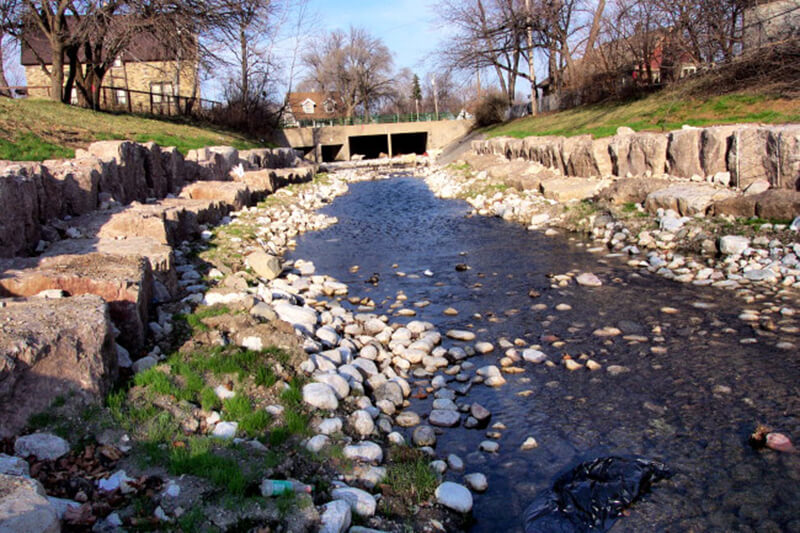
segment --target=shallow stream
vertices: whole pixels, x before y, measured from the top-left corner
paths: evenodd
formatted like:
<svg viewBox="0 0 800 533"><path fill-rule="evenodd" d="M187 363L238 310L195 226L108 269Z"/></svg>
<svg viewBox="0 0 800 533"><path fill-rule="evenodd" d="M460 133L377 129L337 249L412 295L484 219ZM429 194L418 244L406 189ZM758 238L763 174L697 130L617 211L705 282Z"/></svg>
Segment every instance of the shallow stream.
<svg viewBox="0 0 800 533"><path fill-rule="evenodd" d="M505 376L509 383L495 389L478 384L456 403L477 401L492 412L491 423L505 424L497 455L476 452L487 430L446 429L437 441L436 452L441 459L454 452L465 460L468 472L483 472L489 479L489 491L475 496L473 531L522 531L521 517L530 500L551 485L554 476L584 460L609 454L638 455L665 462L674 473L614 526L613 531L800 531L800 455L750 449L746 439L757 423L764 423L800 440L800 355L775 348L778 341L797 341L797 319L775 316L778 333L761 332L737 318L743 303L723 290L679 284L626 266L623 259L588 252L579 239L546 236L496 218L472 217L466 202L436 199L421 179L398 175L392 179L351 184L349 192L322 211L339 219L339 223L321 232L303 235L291 257L312 260L319 271L350 285L350 295L368 296L378 304L375 312L389 314L398 291L404 291L418 319L433 322L442 333L451 328L470 329L497 348L492 353L470 359L477 366L496 364L503 354L497 339L521 339L540 348L557 363L565 353L577 358L584 353L604 366L596 372L524 363L525 373ZM593 272L603 280L603 287L552 287L548 274L564 274L571 271ZM607 326L617 327L626 335L638 335L648 340L624 340L621 336L602 338L592 332ZM423 415L431 410L432 396L425 400L412 400L412 409ZM522 452L519 445L532 435L540 447ZM613 376L607 370L610 365L622 365L631 371ZM462 473L447 472L447 479L462 482ZM375 273L381 278L377 286L364 282ZM458 316L444 316L447 307L458 309ZM455 271L458 263L468 264L469 271ZM413 318L393 317L392 322L406 323ZM571 310L556 311L557 304L569 304ZM653 354L652 346L666 348L666 353ZM678 310L674 315L660 311L667 306ZM552 335L566 344L556 349ZM430 301L426 307L414 307L412 303ZM531 288L541 293L536 299L529 296ZM757 339L754 344L741 344L741 339Z"/></svg>

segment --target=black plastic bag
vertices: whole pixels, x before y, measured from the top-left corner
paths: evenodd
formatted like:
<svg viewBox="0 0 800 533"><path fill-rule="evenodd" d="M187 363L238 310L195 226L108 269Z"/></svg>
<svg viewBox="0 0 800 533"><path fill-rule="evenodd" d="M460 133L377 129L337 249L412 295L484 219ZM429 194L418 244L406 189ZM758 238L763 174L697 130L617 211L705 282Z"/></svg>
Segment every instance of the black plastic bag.
<svg viewBox="0 0 800 533"><path fill-rule="evenodd" d="M525 533L591 533L608 530L627 507L631 505L647 492L652 484L671 475L665 464L640 458L605 457L582 463L556 479L552 489L537 497L525 511L524 522Z"/></svg>

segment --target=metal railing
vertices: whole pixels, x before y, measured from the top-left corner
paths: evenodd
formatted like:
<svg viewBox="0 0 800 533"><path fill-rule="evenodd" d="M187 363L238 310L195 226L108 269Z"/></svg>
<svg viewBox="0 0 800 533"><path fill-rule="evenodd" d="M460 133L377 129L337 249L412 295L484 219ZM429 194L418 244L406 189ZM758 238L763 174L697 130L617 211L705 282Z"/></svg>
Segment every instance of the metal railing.
<svg viewBox="0 0 800 533"><path fill-rule="evenodd" d="M302 127L348 126L357 125L394 123L415 122L429 122L439 120L455 120L457 116L448 112L437 114L433 113L421 113L372 115L367 119L361 116L353 117L341 117L325 119L302 119L293 124L285 124L283 128Z"/></svg>
<svg viewBox="0 0 800 533"><path fill-rule="evenodd" d="M145 91L133 90L125 88L102 86L101 91L100 106L102 110L115 111L123 111L141 113L148 113L154 115L172 116L183 115L202 116L224 105L220 102L196 97L164 94Z"/></svg>

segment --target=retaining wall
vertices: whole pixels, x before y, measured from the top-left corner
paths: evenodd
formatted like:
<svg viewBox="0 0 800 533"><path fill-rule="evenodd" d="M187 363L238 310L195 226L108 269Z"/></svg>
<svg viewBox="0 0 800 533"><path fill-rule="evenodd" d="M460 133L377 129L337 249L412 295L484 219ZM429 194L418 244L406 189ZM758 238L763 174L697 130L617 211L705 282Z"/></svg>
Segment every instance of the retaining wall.
<svg viewBox="0 0 800 533"><path fill-rule="evenodd" d="M569 176L584 177L603 177L660 176L664 174L685 178L702 177L714 177L735 187L744 188L757 181L767 180L773 188L800 190L800 124L777 126L739 125L700 128L687 127L667 133L635 132L627 128L620 128L616 136L594 140L590 135L573 137L533 136L522 139L503 137L471 142L475 153L500 155L510 159L519 158L544 165Z"/></svg>
<svg viewBox="0 0 800 533"><path fill-rule="evenodd" d="M85 150L77 150L75 159L46 161L42 163L0 161L0 257L13 257L32 254L43 237L43 226L54 220L76 217L92 212L102 205L113 202L125 205L135 201L144 202L150 199L160 199L172 194L179 194L186 185L192 182L209 180L232 181L231 170L241 163L244 170L272 169L296 167L301 160L293 149L259 149L240 152L230 147L213 147L190 151L185 157L176 148L162 148L153 143L140 144L128 141L107 141L92 144Z"/></svg>

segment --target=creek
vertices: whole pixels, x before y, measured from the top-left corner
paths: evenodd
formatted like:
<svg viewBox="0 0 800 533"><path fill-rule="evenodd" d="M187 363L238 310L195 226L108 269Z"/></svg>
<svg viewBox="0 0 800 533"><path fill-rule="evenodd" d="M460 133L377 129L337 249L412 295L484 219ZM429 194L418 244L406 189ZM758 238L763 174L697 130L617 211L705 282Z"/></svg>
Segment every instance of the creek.
<svg viewBox="0 0 800 533"><path fill-rule="evenodd" d="M478 402L492 412L491 424L503 423L498 454L477 452L488 429L445 428L435 447L439 459L453 452L463 458L468 472L483 472L489 480L489 490L475 496L473 532L522 530L521 517L526 507L560 473L582 461L606 455L640 456L665 462L674 476L659 483L612 531L800 531L800 455L753 450L746 441L758 422L794 437L800 436L800 356L776 348L777 337L738 319L743 303L723 290L675 283L627 266L624 258L586 251L589 246L576 237L549 236L494 218L472 216L466 202L436 199L421 179L397 174L390 179L350 184L350 192L322 210L340 222L320 232L303 235L289 258L312 260L319 271L350 285L350 295L369 297L377 303L375 312L389 315L399 290L409 298L405 305L418 313L412 318L393 316L391 322L430 321L440 330L471 329L480 341L493 342L495 351L469 359L477 367L497 363L505 350L499 347L499 339L523 339L527 345L539 345L557 367L519 363L526 372L504 375L508 383L495 389L479 383L456 403ZM601 287L555 286L549 275L573 272L593 272L604 282ZM565 353L580 361L582 354L603 365L601 369L569 371L560 362ZM796 340L797 318L776 316L776 325ZM411 408L422 415L431 411L432 394L426 400L413 399ZM603 327L617 327L623 335L600 337L592 332ZM532 435L539 447L525 452L519 446ZM463 473L447 471L445 479L463 483ZM628 370L616 376L607 371L613 364ZM442 313L449 306L459 311L456 317ZM365 281L376 273L380 280L376 286ZM456 271L456 264L467 264L470 270ZM431 302L425 307L413 307L413 302ZM445 338L445 347L460 344Z"/></svg>

